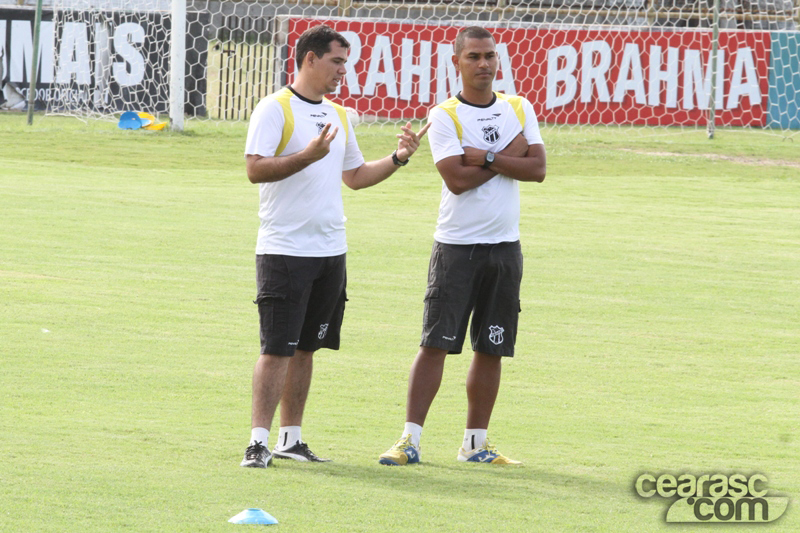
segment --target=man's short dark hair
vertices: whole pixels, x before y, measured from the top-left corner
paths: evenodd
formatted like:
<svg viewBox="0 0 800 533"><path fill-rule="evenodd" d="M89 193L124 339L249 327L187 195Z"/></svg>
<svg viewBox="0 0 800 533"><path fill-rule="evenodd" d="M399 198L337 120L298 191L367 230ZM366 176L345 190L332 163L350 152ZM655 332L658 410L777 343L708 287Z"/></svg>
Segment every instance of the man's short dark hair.
<svg viewBox="0 0 800 533"><path fill-rule="evenodd" d="M484 39L488 38L494 41L494 37L489 31L482 27L476 26L470 26L461 30L457 36L455 41L454 52L456 56L460 56L465 44L466 39L471 38L480 39Z"/></svg>
<svg viewBox="0 0 800 533"><path fill-rule="evenodd" d="M349 49L350 44L342 35L326 25L319 25L306 30L299 38L296 44L296 60L298 71L302 66L303 60L309 51L314 53L317 57L321 58L324 54L331 51L330 43L335 40L344 48Z"/></svg>

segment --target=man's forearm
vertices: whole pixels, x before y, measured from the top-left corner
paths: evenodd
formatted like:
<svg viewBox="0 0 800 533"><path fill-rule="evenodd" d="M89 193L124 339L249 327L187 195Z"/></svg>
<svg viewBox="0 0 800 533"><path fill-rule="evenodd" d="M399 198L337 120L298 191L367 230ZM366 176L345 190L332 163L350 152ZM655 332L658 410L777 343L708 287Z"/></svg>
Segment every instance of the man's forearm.
<svg viewBox="0 0 800 533"><path fill-rule="evenodd" d="M267 183L280 181L302 170L316 161L308 156L304 150L291 155L274 157L266 157L251 155L247 155L247 174L251 183Z"/></svg>
<svg viewBox="0 0 800 533"><path fill-rule="evenodd" d="M439 168L440 173L448 189L454 194L459 195L465 192L478 187L484 184L493 178L498 172L477 166L464 165L460 161L454 164L449 165L445 168Z"/></svg>
<svg viewBox="0 0 800 533"><path fill-rule="evenodd" d="M342 179L349 188L356 190L373 186L383 181L393 174L399 167L394 164L391 155L381 159L364 163L353 172L345 172Z"/></svg>
<svg viewBox="0 0 800 533"><path fill-rule="evenodd" d="M507 177L521 181L528 181L543 182L546 172L546 153L543 144L521 145L518 141L523 138L519 136L505 149L495 154L494 161L489 165L489 169L496 174L501 174ZM463 164L481 168L486 160L487 150L470 147L464 147Z"/></svg>
<svg viewBox="0 0 800 533"><path fill-rule="evenodd" d="M489 168L494 174L501 174L507 177L521 181L543 182L546 172L546 164L543 156L539 155L535 156L519 157L509 156L498 153Z"/></svg>

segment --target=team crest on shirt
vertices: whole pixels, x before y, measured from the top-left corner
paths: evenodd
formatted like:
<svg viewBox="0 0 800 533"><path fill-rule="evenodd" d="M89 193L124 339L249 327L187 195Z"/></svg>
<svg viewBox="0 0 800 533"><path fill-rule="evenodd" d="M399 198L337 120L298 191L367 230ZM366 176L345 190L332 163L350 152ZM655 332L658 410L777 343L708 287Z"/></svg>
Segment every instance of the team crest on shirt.
<svg viewBox="0 0 800 533"><path fill-rule="evenodd" d="M318 332L318 337L319 339L323 339L326 335L329 324L325 323L327 324L321 324L319 334Z"/></svg>
<svg viewBox="0 0 800 533"><path fill-rule="evenodd" d="M316 125L318 129L318 134L321 134L323 129L325 128L326 124L322 122L317 122Z"/></svg>
<svg viewBox="0 0 800 533"><path fill-rule="evenodd" d="M490 333L489 335L489 339L493 344L498 345L502 343L504 339L503 335L504 331L504 328L499 326L489 326Z"/></svg>
<svg viewBox="0 0 800 533"><path fill-rule="evenodd" d="M494 125L490 125L482 127L483 135L484 140L489 143L492 144L496 143L499 139L499 128Z"/></svg>

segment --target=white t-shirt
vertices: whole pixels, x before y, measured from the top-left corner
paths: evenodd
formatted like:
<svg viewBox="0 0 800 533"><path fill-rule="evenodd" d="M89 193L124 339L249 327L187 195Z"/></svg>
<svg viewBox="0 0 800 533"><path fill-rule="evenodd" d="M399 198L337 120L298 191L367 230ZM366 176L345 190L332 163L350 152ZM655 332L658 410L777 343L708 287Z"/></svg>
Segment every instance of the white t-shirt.
<svg viewBox="0 0 800 533"><path fill-rule="evenodd" d="M529 144L543 144L536 116L530 103L522 97L496 93L493 102L485 106L479 106L465 102L460 94L433 108L428 118L432 125L428 134L434 164L448 157L464 154L463 146L498 152L503 150L521 131ZM489 244L518 241L519 237L520 202L518 181L499 174L482 185L458 195L453 194L443 182L437 227L434 236L436 241L449 244Z"/></svg>
<svg viewBox="0 0 800 533"><path fill-rule="evenodd" d="M342 107L327 100L313 102L300 96L287 87L262 99L251 116L246 143L245 154L269 157L290 155L303 150L314 137L318 137L325 124L330 123L339 130L325 157L281 181L260 184L260 224L256 249L256 254L274 254L307 257L326 257L340 255L347 251L344 214L341 191L343 171L357 168L365 163L353 130Z"/></svg>

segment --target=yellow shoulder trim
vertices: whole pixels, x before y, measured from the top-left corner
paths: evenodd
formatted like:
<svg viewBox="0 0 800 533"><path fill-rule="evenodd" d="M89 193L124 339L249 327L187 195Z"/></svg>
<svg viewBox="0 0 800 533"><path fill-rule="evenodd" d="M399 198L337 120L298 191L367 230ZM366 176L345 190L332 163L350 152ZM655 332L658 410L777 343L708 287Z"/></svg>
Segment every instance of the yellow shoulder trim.
<svg viewBox="0 0 800 533"><path fill-rule="evenodd" d="M456 129L457 135L459 142L462 142L463 134L463 129L457 114L456 109L460 102L456 97L452 97L436 107L438 107L447 112L453 121Z"/></svg>
<svg viewBox="0 0 800 533"><path fill-rule="evenodd" d="M291 107L290 100L293 94L288 88L284 88L274 94L274 98L279 102L283 110L284 118L284 125L281 140L276 150L275 157L280 156L287 145L293 133L294 127L294 122L293 113Z"/></svg>
<svg viewBox="0 0 800 533"><path fill-rule="evenodd" d="M523 107L523 100L521 96L507 95L499 92L495 92L496 97L509 103L512 107L515 112L520 123L524 131L525 123L525 115Z"/></svg>
<svg viewBox="0 0 800 533"><path fill-rule="evenodd" d="M345 135L345 146L349 140L349 122L346 111L344 107L331 101L326 98L323 98L326 102L333 106L337 112L344 129Z"/></svg>

